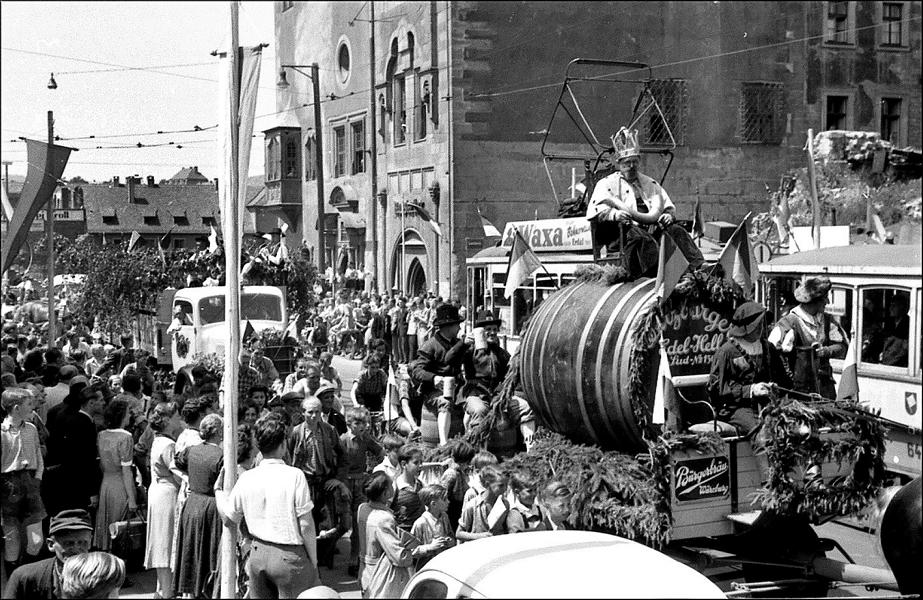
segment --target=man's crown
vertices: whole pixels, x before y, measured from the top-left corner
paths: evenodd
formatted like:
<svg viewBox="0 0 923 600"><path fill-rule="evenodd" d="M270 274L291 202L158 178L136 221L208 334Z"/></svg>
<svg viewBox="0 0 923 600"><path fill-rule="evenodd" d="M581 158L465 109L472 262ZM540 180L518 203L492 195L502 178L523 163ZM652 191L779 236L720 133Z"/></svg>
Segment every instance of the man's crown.
<svg viewBox="0 0 923 600"><path fill-rule="evenodd" d="M631 131L623 126L611 139L615 153L616 160L620 160L632 156L640 156L640 145L638 141L638 130Z"/></svg>

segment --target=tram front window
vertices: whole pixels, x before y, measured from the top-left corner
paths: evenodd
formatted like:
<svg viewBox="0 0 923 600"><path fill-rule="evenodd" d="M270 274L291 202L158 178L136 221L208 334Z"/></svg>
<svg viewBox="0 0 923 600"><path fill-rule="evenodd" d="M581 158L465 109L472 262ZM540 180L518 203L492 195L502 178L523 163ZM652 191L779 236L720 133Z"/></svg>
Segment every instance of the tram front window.
<svg viewBox="0 0 923 600"><path fill-rule="evenodd" d="M862 362L866 363L906 368L908 364L909 348L909 317L910 295L908 291L890 288L865 290L863 295L862 344Z"/></svg>

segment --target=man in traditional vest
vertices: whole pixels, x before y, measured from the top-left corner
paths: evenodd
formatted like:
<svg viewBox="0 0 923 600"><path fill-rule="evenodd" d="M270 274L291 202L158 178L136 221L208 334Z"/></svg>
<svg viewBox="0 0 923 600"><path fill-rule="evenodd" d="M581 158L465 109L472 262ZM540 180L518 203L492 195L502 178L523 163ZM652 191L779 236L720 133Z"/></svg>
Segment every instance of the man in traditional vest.
<svg viewBox="0 0 923 600"><path fill-rule="evenodd" d="M834 318L824 312L831 287L830 278L823 276L808 278L794 290L794 298L800 303L777 322L768 339L781 353L787 364L795 390L804 393L815 393L830 399L836 398L836 390L829 358L844 358L848 343L847 336Z"/></svg>
<svg viewBox="0 0 923 600"><path fill-rule="evenodd" d="M676 223L674 205L667 193L656 181L640 172L640 148L637 130L631 131L623 127L611 138L619 170L596 183L587 210L587 219L595 222L597 243L606 245L609 252L617 251L619 244L619 223L625 226L624 250L628 254L627 269L634 276L655 275L658 263L658 247L656 242L664 232L670 235L693 269L700 267L704 262L703 256L687 232Z"/></svg>

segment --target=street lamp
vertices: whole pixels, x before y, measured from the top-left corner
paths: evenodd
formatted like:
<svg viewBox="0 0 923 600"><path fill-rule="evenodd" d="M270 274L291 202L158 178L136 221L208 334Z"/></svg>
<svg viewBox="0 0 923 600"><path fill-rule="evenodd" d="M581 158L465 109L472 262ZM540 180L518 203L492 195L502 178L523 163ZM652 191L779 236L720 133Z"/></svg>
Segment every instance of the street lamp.
<svg viewBox="0 0 923 600"><path fill-rule="evenodd" d="M317 250L318 272L323 278L326 270L326 255L324 229L324 182L323 159L323 139L321 123L319 79L319 70L317 62L310 65L281 65L277 87L280 91L290 88L285 69L292 69L312 80L313 93L314 121L316 130L315 151L317 191L317 219L318 241ZM310 68L310 74L300 69Z"/></svg>

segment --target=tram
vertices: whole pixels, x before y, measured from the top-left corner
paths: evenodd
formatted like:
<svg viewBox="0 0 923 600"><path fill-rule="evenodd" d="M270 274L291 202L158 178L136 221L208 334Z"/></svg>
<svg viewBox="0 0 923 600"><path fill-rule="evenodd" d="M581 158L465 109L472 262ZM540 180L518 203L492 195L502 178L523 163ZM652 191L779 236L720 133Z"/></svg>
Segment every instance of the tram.
<svg viewBox="0 0 923 600"><path fill-rule="evenodd" d="M837 317L850 338L862 343L855 343L860 404L886 419L889 426L885 462L887 469L908 480L921 475L923 460L920 399L923 394L923 349L921 345L921 328L923 324L923 275L921 269L923 251L919 246L869 245L853 245L805 251L777 257L759 265L762 277L757 287L758 300L767 306L773 318L778 318L796 304L792 295L795 288L804 278L821 275L829 277L832 284L830 302L826 310ZM847 359L831 360L837 384Z"/></svg>

